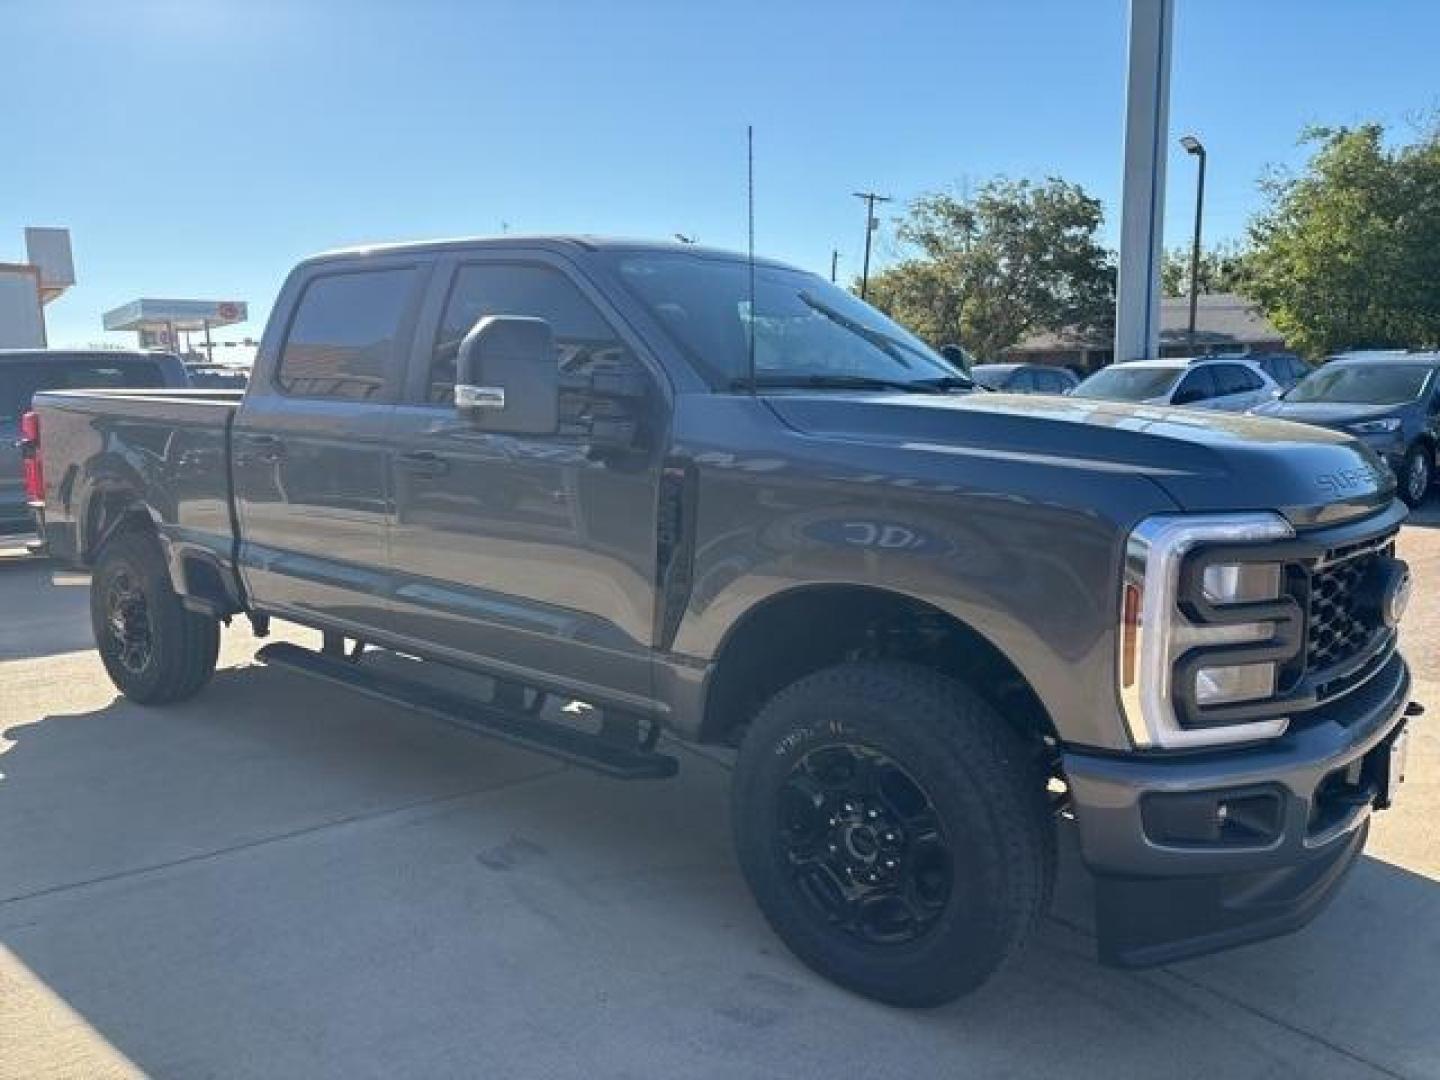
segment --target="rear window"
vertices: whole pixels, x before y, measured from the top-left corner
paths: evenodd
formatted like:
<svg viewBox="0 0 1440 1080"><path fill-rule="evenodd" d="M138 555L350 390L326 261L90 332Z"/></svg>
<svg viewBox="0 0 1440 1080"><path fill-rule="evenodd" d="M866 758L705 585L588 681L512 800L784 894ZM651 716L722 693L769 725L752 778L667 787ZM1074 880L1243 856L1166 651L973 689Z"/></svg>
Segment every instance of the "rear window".
<svg viewBox="0 0 1440 1080"><path fill-rule="evenodd" d="M34 395L43 390L157 388L166 386L163 370L156 361L145 358L79 358L59 358L0 365L0 419L13 420L29 409Z"/></svg>

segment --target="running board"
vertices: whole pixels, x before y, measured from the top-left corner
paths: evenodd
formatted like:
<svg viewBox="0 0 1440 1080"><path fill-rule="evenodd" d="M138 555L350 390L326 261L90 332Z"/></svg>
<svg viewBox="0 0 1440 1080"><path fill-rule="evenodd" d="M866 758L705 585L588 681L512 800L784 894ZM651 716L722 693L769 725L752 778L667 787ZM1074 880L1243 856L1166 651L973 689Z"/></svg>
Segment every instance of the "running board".
<svg viewBox="0 0 1440 1080"><path fill-rule="evenodd" d="M673 757L555 723L514 713L468 697L399 676L378 672L359 663L326 655L288 643L278 642L261 647L255 658L265 664L324 679L370 697L409 708L474 733L490 736L621 779L666 779L676 774L679 762Z"/></svg>

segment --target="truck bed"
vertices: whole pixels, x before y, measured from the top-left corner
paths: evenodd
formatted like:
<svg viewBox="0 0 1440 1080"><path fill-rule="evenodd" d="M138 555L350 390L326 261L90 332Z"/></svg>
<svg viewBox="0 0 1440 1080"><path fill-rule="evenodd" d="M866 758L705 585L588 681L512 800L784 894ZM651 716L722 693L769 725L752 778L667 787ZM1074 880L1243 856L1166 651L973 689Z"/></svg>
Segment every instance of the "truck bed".
<svg viewBox="0 0 1440 1080"><path fill-rule="evenodd" d="M228 595L238 590L233 563L235 536L229 454L230 430L244 391L203 389L114 389L41 392L33 405L39 417L47 493L44 532L49 553L66 563L89 565L107 535L129 513L147 513L166 542L174 574L195 580L201 594Z"/></svg>

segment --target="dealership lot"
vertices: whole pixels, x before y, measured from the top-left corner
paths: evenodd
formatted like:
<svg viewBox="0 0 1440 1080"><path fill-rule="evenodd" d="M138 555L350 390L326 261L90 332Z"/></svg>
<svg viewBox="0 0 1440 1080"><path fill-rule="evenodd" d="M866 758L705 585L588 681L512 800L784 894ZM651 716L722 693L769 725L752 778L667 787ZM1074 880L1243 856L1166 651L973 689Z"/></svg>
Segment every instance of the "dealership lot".
<svg viewBox="0 0 1440 1080"><path fill-rule="evenodd" d="M899 1013L849 995L811 975L771 936L741 883L728 840L726 755L683 752L679 779L654 785L617 783L250 663L257 642L238 628L227 635L220 674L197 700L151 711L118 700L89 647L84 580L52 587L49 566L12 557L0 562L0 1077L171 1075L233 1077L446 1075L895 1077L1016 1074L1152 1076L1161 1061L1173 1076L1437 1076L1440 1065L1433 990L1440 958L1440 675L1440 513L1432 509L1404 531L1401 548L1418 576L1404 644L1431 715L1418 724L1401 804L1377 820L1368 854L1333 907L1299 936L1137 975L1097 967L1083 921L1084 877L1069 872L1057 914L1021 961L973 998L931 1013Z"/></svg>

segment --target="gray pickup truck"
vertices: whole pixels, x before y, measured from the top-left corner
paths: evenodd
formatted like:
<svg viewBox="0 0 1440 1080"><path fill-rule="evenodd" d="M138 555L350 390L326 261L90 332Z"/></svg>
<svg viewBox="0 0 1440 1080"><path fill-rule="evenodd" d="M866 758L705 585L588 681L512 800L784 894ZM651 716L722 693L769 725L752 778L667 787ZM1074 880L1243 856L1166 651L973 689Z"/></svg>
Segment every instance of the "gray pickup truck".
<svg viewBox="0 0 1440 1080"><path fill-rule="evenodd" d="M1363 848L1372 811L1388 805L1402 776L1411 676L1395 645L1410 578L1394 547L1403 514L1390 472L1354 437L1278 421L1048 396L972 393L968 377L870 307L808 272L692 247L553 237L409 244L327 254L301 263L281 290L245 392L42 392L28 448L47 547L62 562L91 567L94 634L107 671L129 699L158 705L197 693L214 670L220 624L244 615L262 636L275 618L321 630L322 649L270 642L259 659L625 778L667 778L677 765L659 736L737 747L731 816L740 863L760 907L784 943L815 970L859 992L900 1006L942 1003L981 984L1049 908L1059 842L1073 843L1094 876L1100 958L1139 967L1297 929L1324 905Z"/></svg>

